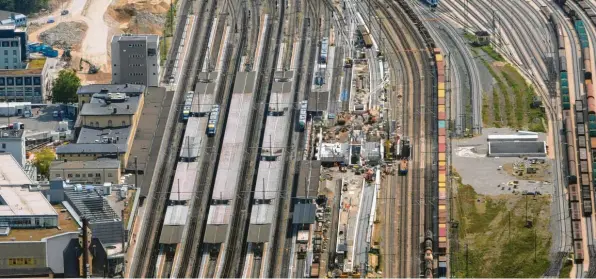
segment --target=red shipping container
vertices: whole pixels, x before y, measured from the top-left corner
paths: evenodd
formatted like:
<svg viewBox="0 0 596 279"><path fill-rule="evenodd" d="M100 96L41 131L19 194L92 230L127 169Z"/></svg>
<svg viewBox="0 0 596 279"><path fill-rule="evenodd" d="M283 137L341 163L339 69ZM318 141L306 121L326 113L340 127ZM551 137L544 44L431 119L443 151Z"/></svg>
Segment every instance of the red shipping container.
<svg viewBox="0 0 596 279"><path fill-rule="evenodd" d="M441 105L445 105L445 98L438 98L438 104Z"/></svg>
<svg viewBox="0 0 596 279"><path fill-rule="evenodd" d="M439 152L444 152L446 151L446 147L445 143L441 143L443 144L439 144Z"/></svg>
<svg viewBox="0 0 596 279"><path fill-rule="evenodd" d="M447 201L444 196L442 199L440 196L439 203L437 204L442 205L447 205Z"/></svg>
<svg viewBox="0 0 596 279"><path fill-rule="evenodd" d="M439 136L445 136L446 134L445 128L439 128Z"/></svg>
<svg viewBox="0 0 596 279"><path fill-rule="evenodd" d="M447 247L447 243L445 242L439 242L439 248L446 249Z"/></svg>
<svg viewBox="0 0 596 279"><path fill-rule="evenodd" d="M445 144L445 136L439 136L438 143L441 144Z"/></svg>
<svg viewBox="0 0 596 279"><path fill-rule="evenodd" d="M446 236L446 233L447 229L445 228L439 228L439 236Z"/></svg>
<svg viewBox="0 0 596 279"><path fill-rule="evenodd" d="M439 112L438 115L438 120L444 120L446 119L446 115L445 112Z"/></svg>
<svg viewBox="0 0 596 279"><path fill-rule="evenodd" d="M445 78L444 75L440 74L438 76L438 82L442 82L443 83L445 82Z"/></svg>

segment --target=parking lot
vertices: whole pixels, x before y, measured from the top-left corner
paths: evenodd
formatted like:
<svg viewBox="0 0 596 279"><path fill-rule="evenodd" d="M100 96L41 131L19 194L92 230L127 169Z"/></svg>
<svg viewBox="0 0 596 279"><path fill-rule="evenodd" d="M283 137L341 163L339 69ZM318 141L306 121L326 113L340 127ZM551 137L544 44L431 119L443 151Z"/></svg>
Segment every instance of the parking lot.
<svg viewBox="0 0 596 279"><path fill-rule="evenodd" d="M507 129L486 128L484 135L469 139L452 140L452 162L455 169L462 178L462 183L471 185L478 194L490 195L509 194L514 192L521 193L524 191L533 192L537 191L543 194L549 194L553 192L552 175L552 164L550 159L546 158L544 163L530 164L528 161L518 157L487 157L487 136L490 134L514 134L515 131ZM520 165L524 161L526 166L531 166L541 171L535 175L513 176L511 169L514 164ZM547 135L539 133L539 140L545 140Z"/></svg>
<svg viewBox="0 0 596 279"><path fill-rule="evenodd" d="M32 117L28 117L28 118L20 116L8 117L0 117L0 125L8 125L17 122L23 123L25 126L25 135L38 133L41 132L47 132L56 130L59 122L62 118L54 116L54 112L60 112L61 110L59 105L52 105L39 108L32 108Z"/></svg>

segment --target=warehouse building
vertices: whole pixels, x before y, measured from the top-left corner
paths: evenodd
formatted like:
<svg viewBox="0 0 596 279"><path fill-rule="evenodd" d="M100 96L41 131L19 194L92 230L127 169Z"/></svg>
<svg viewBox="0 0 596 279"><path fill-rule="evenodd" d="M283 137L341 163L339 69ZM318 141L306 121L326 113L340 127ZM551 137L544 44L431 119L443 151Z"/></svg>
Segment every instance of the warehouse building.
<svg viewBox="0 0 596 279"><path fill-rule="evenodd" d="M546 142L542 141L501 141L497 142L488 142L488 157L518 157L522 156L533 157L543 157L547 155L547 147Z"/></svg>

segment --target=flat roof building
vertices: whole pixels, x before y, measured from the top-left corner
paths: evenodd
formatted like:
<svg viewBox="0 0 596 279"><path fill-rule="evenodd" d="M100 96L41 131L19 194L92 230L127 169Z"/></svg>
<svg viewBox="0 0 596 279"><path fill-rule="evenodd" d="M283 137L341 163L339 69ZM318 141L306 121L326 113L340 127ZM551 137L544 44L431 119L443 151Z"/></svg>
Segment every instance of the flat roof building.
<svg viewBox="0 0 596 279"><path fill-rule="evenodd" d="M30 177L29 177L18 163L11 154L5 154L0 153L0 165L3 167L0 167L0 187L18 187L29 186L34 184Z"/></svg>
<svg viewBox="0 0 596 279"><path fill-rule="evenodd" d="M0 223L11 228L25 228L54 227L58 226L58 214L43 195L41 192L34 192L24 188L16 187L0 187Z"/></svg>

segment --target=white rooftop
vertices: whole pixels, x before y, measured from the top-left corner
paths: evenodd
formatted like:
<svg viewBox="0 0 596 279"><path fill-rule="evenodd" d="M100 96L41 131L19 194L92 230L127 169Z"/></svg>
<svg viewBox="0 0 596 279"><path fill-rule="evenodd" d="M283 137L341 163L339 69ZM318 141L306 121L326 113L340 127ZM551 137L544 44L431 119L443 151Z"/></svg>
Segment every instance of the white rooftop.
<svg viewBox="0 0 596 279"><path fill-rule="evenodd" d="M18 186L29 185L34 184L24 171L11 154L5 153L0 153L0 187L5 186Z"/></svg>
<svg viewBox="0 0 596 279"><path fill-rule="evenodd" d="M16 187L0 187L0 216L57 216L58 214L41 192L32 192L27 189Z"/></svg>
<svg viewBox="0 0 596 279"><path fill-rule="evenodd" d="M188 216L189 208L188 206L180 205L176 205L172 206L168 206L166 211L166 215L164 219L164 225L177 226L182 226L186 224L186 221Z"/></svg>

